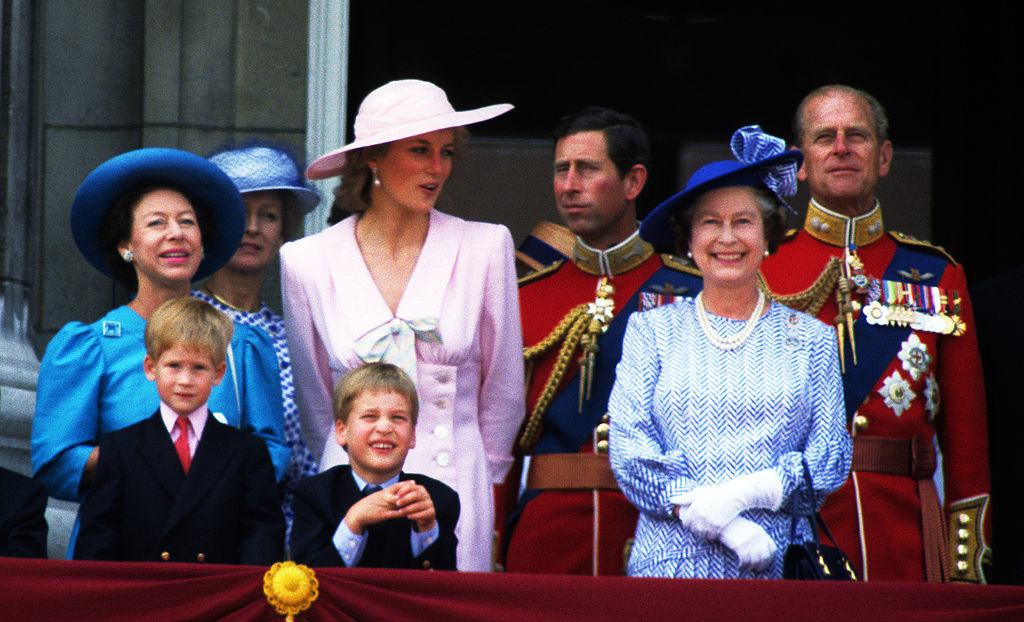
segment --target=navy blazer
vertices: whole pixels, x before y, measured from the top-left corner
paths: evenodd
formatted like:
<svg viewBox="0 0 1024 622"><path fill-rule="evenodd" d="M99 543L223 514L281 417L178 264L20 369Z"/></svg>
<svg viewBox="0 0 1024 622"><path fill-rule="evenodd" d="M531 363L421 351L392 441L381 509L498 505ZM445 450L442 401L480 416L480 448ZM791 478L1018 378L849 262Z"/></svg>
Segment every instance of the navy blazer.
<svg viewBox="0 0 1024 622"><path fill-rule="evenodd" d="M353 478L350 465L339 465L317 475L301 480L297 486L292 506L294 517L290 543L293 561L314 567L346 565L333 543L333 535L351 506L361 499L362 495ZM410 539L413 521L405 518L392 519L367 527L368 540L358 566L384 568L417 568L456 570L456 545L455 526L458 521L460 505L457 493L442 482L424 475L400 473L400 480L411 480L425 487L433 503L439 530L438 538L415 558L412 554Z"/></svg>
<svg viewBox="0 0 1024 622"><path fill-rule="evenodd" d="M23 475L0 467L0 556L9 557L42 558L46 557L46 544L48 528L45 517L47 495L43 485Z"/></svg>
<svg viewBox="0 0 1024 622"><path fill-rule="evenodd" d="M186 476L158 409L153 416L100 438L97 473L80 509L81 526L74 552L75 559L134 561L166 561L266 565L282 560L285 525L279 502L273 466L264 442L251 434L223 424L209 415Z"/></svg>

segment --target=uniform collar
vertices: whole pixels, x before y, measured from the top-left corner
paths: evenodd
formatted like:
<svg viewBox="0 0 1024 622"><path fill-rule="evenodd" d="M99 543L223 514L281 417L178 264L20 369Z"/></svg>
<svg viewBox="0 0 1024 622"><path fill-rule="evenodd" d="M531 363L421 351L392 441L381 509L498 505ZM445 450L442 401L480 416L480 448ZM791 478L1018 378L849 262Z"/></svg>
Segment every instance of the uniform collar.
<svg viewBox="0 0 1024 622"><path fill-rule="evenodd" d="M868 212L854 218L831 211L812 199L808 208L804 229L811 237L830 245L840 247L846 247L852 244L857 247L863 247L880 239L884 235L884 230L880 205L876 199L875 206Z"/></svg>
<svg viewBox="0 0 1024 622"><path fill-rule="evenodd" d="M623 241L605 250L599 250L589 246L576 236L573 251L573 261L582 271L592 275L607 276L613 276L627 272L642 264L654 253L654 248L639 237L638 229Z"/></svg>

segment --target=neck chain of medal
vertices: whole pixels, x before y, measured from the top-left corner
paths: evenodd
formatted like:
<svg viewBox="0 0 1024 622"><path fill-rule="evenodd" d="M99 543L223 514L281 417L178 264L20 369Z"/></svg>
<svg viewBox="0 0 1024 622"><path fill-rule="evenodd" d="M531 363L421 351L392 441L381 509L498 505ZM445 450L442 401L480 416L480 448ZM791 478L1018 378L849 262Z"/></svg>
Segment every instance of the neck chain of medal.
<svg viewBox="0 0 1024 622"><path fill-rule="evenodd" d="M750 316L745 322L743 327L737 334L724 338L711 327L703 300L702 292L695 297L694 302L698 323L710 343L719 349L729 351L740 348L751 335L763 311L765 304L765 296L759 289L757 302Z"/></svg>
<svg viewBox="0 0 1024 622"><path fill-rule="evenodd" d="M586 317L589 317L585 331L581 336L580 341L581 354L579 359L580 389L578 405L578 412L583 412L583 403L590 398L598 349L598 339L606 331L614 315L614 301L611 296L616 290L609 282L609 278L603 276L598 281L594 302L587 305Z"/></svg>

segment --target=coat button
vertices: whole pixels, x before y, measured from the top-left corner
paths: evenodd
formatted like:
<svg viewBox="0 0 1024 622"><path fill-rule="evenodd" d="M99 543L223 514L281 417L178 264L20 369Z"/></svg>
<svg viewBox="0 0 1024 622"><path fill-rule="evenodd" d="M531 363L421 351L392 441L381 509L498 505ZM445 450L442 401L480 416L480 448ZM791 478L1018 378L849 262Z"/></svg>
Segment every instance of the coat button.
<svg viewBox="0 0 1024 622"><path fill-rule="evenodd" d="M160 558L165 561L169 560L170 556L169 552L165 551L160 554Z"/></svg>
<svg viewBox="0 0 1024 622"><path fill-rule="evenodd" d="M451 459L451 455L447 452L439 452L435 459L437 464L442 467L446 467L450 465Z"/></svg>
<svg viewBox="0 0 1024 622"><path fill-rule="evenodd" d="M866 430L868 426L868 418L862 415L858 415L854 417L853 424L854 431L860 432Z"/></svg>
<svg viewBox="0 0 1024 622"><path fill-rule="evenodd" d="M199 562L203 562L205 561L206 557L204 553L198 553L196 557L197 561Z"/></svg>
<svg viewBox="0 0 1024 622"><path fill-rule="evenodd" d="M449 430L447 426L443 424L439 424L434 428L433 432L435 436L439 439L444 439L448 438L449 434Z"/></svg>

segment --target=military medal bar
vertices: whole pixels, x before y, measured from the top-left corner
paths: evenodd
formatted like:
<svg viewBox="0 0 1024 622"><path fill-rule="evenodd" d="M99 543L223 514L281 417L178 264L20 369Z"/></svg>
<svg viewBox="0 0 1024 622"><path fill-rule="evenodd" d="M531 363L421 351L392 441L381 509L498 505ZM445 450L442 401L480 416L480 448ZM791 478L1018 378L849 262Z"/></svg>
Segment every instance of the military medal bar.
<svg viewBox="0 0 1024 622"><path fill-rule="evenodd" d="M947 290L943 288L888 280L879 280L879 287L872 293L864 310L866 322L877 325L908 326L912 329L944 334L961 335L965 330L965 325L960 316L960 296L956 290Z"/></svg>

